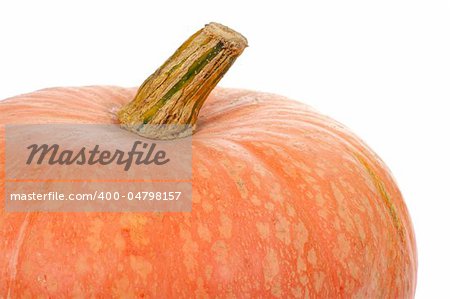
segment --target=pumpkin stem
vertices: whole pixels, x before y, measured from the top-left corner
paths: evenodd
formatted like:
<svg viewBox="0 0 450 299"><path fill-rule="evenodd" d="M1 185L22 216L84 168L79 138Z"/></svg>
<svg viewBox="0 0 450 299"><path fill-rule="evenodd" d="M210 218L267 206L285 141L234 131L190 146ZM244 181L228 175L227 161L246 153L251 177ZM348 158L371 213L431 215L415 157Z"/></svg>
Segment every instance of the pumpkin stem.
<svg viewBox="0 0 450 299"><path fill-rule="evenodd" d="M210 23L194 34L179 47L176 52L141 85L133 101L125 105L118 113L118 118L121 126L144 137L159 139L170 139L182 137L192 134L197 121L199 112L209 94L231 66L247 45L247 39L239 33L223 25L216 23Z"/></svg>

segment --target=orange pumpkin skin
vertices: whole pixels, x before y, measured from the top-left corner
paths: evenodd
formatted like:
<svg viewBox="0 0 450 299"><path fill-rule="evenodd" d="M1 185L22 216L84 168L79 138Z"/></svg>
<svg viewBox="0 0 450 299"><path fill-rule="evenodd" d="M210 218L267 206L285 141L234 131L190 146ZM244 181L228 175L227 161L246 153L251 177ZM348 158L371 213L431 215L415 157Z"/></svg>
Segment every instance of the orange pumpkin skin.
<svg viewBox="0 0 450 299"><path fill-rule="evenodd" d="M417 260L413 228L400 192L386 166L364 143L340 124L302 104L276 95L248 91L216 88L205 103L200 115L197 132L193 137L193 204L191 213L8 213L4 210L4 171L1 179L0 247L0 298L20 298L85 296L104 297L229 297L364 298L410 298L415 295ZM95 86L91 87L48 89L0 101L0 123L118 123L114 112L132 99L137 89ZM4 128L2 124L0 158L4 169Z"/></svg>

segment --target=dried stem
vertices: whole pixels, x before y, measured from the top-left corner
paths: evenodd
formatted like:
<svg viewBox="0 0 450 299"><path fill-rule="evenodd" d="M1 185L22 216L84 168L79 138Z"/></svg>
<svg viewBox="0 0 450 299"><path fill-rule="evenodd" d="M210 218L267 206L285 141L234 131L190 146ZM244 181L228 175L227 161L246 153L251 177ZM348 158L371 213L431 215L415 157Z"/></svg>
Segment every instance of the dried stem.
<svg viewBox="0 0 450 299"><path fill-rule="evenodd" d="M207 97L247 45L247 39L237 32L223 25L216 23L210 23L193 35L179 47L177 51L154 73L141 85L133 101L124 106L118 113L119 121L123 127L142 136L158 139L170 139L177 138L192 134L196 124L199 112Z"/></svg>

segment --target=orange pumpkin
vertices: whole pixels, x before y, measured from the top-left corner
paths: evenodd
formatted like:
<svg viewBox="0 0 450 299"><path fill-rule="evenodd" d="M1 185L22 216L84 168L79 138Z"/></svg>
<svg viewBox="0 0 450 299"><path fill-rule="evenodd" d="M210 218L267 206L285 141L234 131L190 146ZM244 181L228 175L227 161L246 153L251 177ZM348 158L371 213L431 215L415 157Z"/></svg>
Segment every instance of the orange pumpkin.
<svg viewBox="0 0 450 299"><path fill-rule="evenodd" d="M413 298L416 282L417 260L413 227L400 192L386 165L357 137L342 125L301 103L276 95L251 91L216 88L208 97L199 115L193 142L193 200L191 213L8 213L4 211L4 171L1 172L0 253L0 298L66 297L75 296L98 297L227 297L366 298ZM27 123L119 123L116 111L134 99L137 89L106 86L51 88L11 98L0 102L0 124ZM4 126L1 131L0 166L4 168Z"/></svg>

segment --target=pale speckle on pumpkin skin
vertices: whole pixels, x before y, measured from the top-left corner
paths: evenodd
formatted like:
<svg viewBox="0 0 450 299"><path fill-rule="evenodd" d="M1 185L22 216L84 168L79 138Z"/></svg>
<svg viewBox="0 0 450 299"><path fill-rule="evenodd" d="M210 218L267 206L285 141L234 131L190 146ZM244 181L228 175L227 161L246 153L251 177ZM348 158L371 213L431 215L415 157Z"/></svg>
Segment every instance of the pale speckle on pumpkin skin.
<svg viewBox="0 0 450 299"><path fill-rule="evenodd" d="M307 174L303 174L302 178L309 184L307 185L311 185L311 186L316 184L317 182L317 180L312 176Z"/></svg>
<svg viewBox="0 0 450 299"><path fill-rule="evenodd" d="M327 222L329 221L325 220L328 218L329 214L328 210L324 209L320 209L318 212L318 216L323 219Z"/></svg>
<svg viewBox="0 0 450 299"><path fill-rule="evenodd" d="M119 263L117 267L118 272L122 272L124 270L124 266L123 263Z"/></svg>
<svg viewBox="0 0 450 299"><path fill-rule="evenodd" d="M51 277L47 277L45 280L45 289L50 293L56 293L58 290L58 282L57 278Z"/></svg>
<svg viewBox="0 0 450 299"><path fill-rule="evenodd" d="M221 214L220 217L220 222L219 231L221 238L227 239L231 237L232 235L232 221L229 217L224 214Z"/></svg>
<svg viewBox="0 0 450 299"><path fill-rule="evenodd" d="M316 253L314 248L311 248L308 252L307 259L310 264L314 267L317 265L317 258Z"/></svg>
<svg viewBox="0 0 450 299"><path fill-rule="evenodd" d="M282 166L283 172L290 178L295 178L297 175L297 171L296 167L292 164L288 163L283 163Z"/></svg>
<svg viewBox="0 0 450 299"><path fill-rule="evenodd" d="M144 258L140 256L131 255L129 258L130 259L130 263L131 269L132 269L134 274L137 274L145 283L147 280L148 276L152 270L152 264L149 262Z"/></svg>
<svg viewBox="0 0 450 299"><path fill-rule="evenodd" d="M353 188L353 184L341 178L339 180L340 185L346 190L350 193L356 194L357 193L354 187Z"/></svg>
<svg viewBox="0 0 450 299"><path fill-rule="evenodd" d="M312 168L310 167L305 163L301 161L293 161L292 164L293 165L298 169L300 173L308 173L310 174L314 172Z"/></svg>
<svg viewBox="0 0 450 299"><path fill-rule="evenodd" d="M297 271L298 273L302 273L306 271L307 267L306 263L303 257L299 255L297 258Z"/></svg>
<svg viewBox="0 0 450 299"><path fill-rule="evenodd" d="M126 243L122 235L118 234L114 237L114 244L116 249L120 252L122 252L125 248Z"/></svg>
<svg viewBox="0 0 450 299"><path fill-rule="evenodd" d="M351 276L355 279L359 279L358 278L360 274L360 270L358 266L352 261L350 261L347 263L347 267Z"/></svg>
<svg viewBox="0 0 450 299"><path fill-rule="evenodd" d="M251 175L250 179L254 186L258 189L262 188L261 187L261 182L258 176L254 175Z"/></svg>
<svg viewBox="0 0 450 299"><path fill-rule="evenodd" d="M299 279L300 283L304 286L305 286L309 283L309 279L307 275L301 275Z"/></svg>
<svg viewBox="0 0 450 299"><path fill-rule="evenodd" d="M211 242L211 233L209 229L205 224L201 223L199 223L197 228L197 232L200 238L201 239L209 243Z"/></svg>
<svg viewBox="0 0 450 299"><path fill-rule="evenodd" d="M197 190L197 189L194 188L192 191L192 203L197 204L201 202L201 197Z"/></svg>
<svg viewBox="0 0 450 299"><path fill-rule="evenodd" d="M252 195L250 199L250 200L255 206L259 206L261 205L261 201L256 195Z"/></svg>
<svg viewBox="0 0 450 299"><path fill-rule="evenodd" d="M286 210L286 212L289 217L296 217L297 215L296 211L295 210L292 206L291 204L287 203L285 204Z"/></svg>
<svg viewBox="0 0 450 299"><path fill-rule="evenodd" d="M195 272L198 267L197 263L196 258L198 251L199 246L198 245L195 241L193 241L190 231L183 229L180 230L180 235L184 242L182 247L183 257L183 261L185 268L186 266L187 271L190 275L194 275Z"/></svg>
<svg viewBox="0 0 450 299"><path fill-rule="evenodd" d="M77 281L75 281L73 286L72 289L71 297L74 299L81 299L86 297L86 292L81 285L81 283ZM32 298L32 296L28 297L25 298Z"/></svg>
<svg viewBox="0 0 450 299"><path fill-rule="evenodd" d="M314 198L315 198L316 203L320 206L324 206L325 202L325 199L322 193L321 192L317 192Z"/></svg>
<svg viewBox="0 0 450 299"><path fill-rule="evenodd" d="M369 188L369 189L373 194L377 194L378 191L377 190L375 184L373 184L373 182L370 177L363 169L364 168L358 168L358 172L359 174L358 176L364 180L364 185Z"/></svg>
<svg viewBox="0 0 450 299"><path fill-rule="evenodd" d="M27 259L23 261L22 268L23 273L27 276L30 276L33 271L33 266L32 262L28 259Z"/></svg>
<svg viewBox="0 0 450 299"><path fill-rule="evenodd" d="M294 297L295 298L301 298L302 296L302 289L298 287L293 287L295 288L291 288L291 293Z"/></svg>
<svg viewBox="0 0 450 299"><path fill-rule="evenodd" d="M309 290L307 287L305 290L305 294L304 299L309 299L310 297Z"/></svg>
<svg viewBox="0 0 450 299"><path fill-rule="evenodd" d="M208 281L211 279L212 271L212 266L210 265L206 265L205 270L205 276Z"/></svg>
<svg viewBox="0 0 450 299"><path fill-rule="evenodd" d="M142 233L148 221L147 217L142 215L138 215L133 213L124 213L120 218L119 222L122 228L129 231L131 242L134 246L139 247L148 245L150 243L150 239L146 235Z"/></svg>
<svg viewBox="0 0 450 299"><path fill-rule="evenodd" d="M362 199L362 203L361 208L365 207L364 208L364 211L368 213L367 214L372 220L373 216L373 210L370 202L368 198L364 196Z"/></svg>
<svg viewBox="0 0 450 299"><path fill-rule="evenodd" d="M247 199L249 193L246 186L244 182L241 178L237 178L236 180L236 184L240 193L242 199Z"/></svg>
<svg viewBox="0 0 450 299"><path fill-rule="evenodd" d="M314 194L312 192L308 190L309 191L304 192L304 195L309 199L313 199L314 198Z"/></svg>
<svg viewBox="0 0 450 299"><path fill-rule="evenodd" d="M90 268L90 267L87 261L86 256L82 255L80 255L77 260L75 266L75 270L77 274L82 275L88 272Z"/></svg>
<svg viewBox="0 0 450 299"><path fill-rule="evenodd" d="M339 216L343 222L347 231L352 231L354 227L353 218L349 213L345 198L343 194L339 188L333 183L330 184L335 199L338 206L337 212L338 211Z"/></svg>
<svg viewBox="0 0 450 299"><path fill-rule="evenodd" d="M274 207L275 207L273 203L269 202L266 202L264 206L265 206L266 209L270 211L274 211Z"/></svg>
<svg viewBox="0 0 450 299"><path fill-rule="evenodd" d="M122 298L135 298L136 296L132 290L130 288L130 283L128 277L124 274L122 277L116 280L115 280L112 291L113 291L113 297Z"/></svg>
<svg viewBox="0 0 450 299"><path fill-rule="evenodd" d="M282 296L282 290L280 281L278 279L271 287L271 293L274 297L279 298L283 297Z"/></svg>
<svg viewBox="0 0 450 299"><path fill-rule="evenodd" d="M322 188L321 183L324 183L323 182L317 183L316 184L309 186L313 188L312 189L316 192L323 193L321 192Z"/></svg>
<svg viewBox="0 0 450 299"><path fill-rule="evenodd" d="M360 215L356 214L354 217L355 221L354 222L356 226L358 231L358 235L361 241L364 242L366 238L366 234L365 229L362 223L362 219L361 219Z"/></svg>
<svg viewBox="0 0 450 299"><path fill-rule="evenodd" d="M336 216L334 219L333 223L333 227L334 227L336 231L340 231L341 229L341 223L338 217Z"/></svg>
<svg viewBox="0 0 450 299"><path fill-rule="evenodd" d="M309 235L308 231L306 227L303 222L299 221L299 219L298 219L296 224L294 224L293 229L293 243L294 247L298 252L299 256L303 255L304 250L304 246L308 239Z"/></svg>
<svg viewBox="0 0 450 299"><path fill-rule="evenodd" d="M315 175L322 179L324 179L329 172L329 169L328 171L327 166L320 163L319 162L312 172Z"/></svg>
<svg viewBox="0 0 450 299"><path fill-rule="evenodd" d="M278 183L274 183L273 185L272 183L271 189L269 193L270 198L275 202L279 202L283 201L283 197L284 197L283 193L281 189L281 187Z"/></svg>
<svg viewBox="0 0 450 299"><path fill-rule="evenodd" d="M45 230L44 231L44 237L43 235L44 241L43 239L44 244L53 244L53 241L54 235L52 231L53 230L47 229Z"/></svg>
<svg viewBox="0 0 450 299"><path fill-rule="evenodd" d="M309 282L308 275L306 275L307 265L305 259L303 258L304 254L304 248L307 241L309 237L309 233L304 223L297 219L297 223L293 225L292 230L293 234L292 243L297 252L296 270L299 275L299 280L301 284L305 287Z"/></svg>
<svg viewBox="0 0 450 299"><path fill-rule="evenodd" d="M147 224L148 220L145 216L132 213L124 213L120 218L119 222L122 226L123 227L132 228L136 228Z"/></svg>
<svg viewBox="0 0 450 299"><path fill-rule="evenodd" d="M259 235L262 239L265 239L269 237L270 232L270 228L268 223L257 222L256 225L257 230Z"/></svg>
<svg viewBox="0 0 450 299"><path fill-rule="evenodd" d="M211 174L205 165L200 163L197 163L196 166L199 173L203 178L208 179L211 177Z"/></svg>
<svg viewBox="0 0 450 299"><path fill-rule="evenodd" d="M347 258L350 252L351 246L350 248L350 243L347 239L344 234L340 233L337 237L337 244L335 248L333 249L333 253L334 255L339 261L344 262L344 259Z"/></svg>
<svg viewBox="0 0 450 299"><path fill-rule="evenodd" d="M223 240L219 240L214 243L212 247L212 252L213 250L215 260L219 263L222 264L227 264L228 258L228 248L226 244Z"/></svg>
<svg viewBox="0 0 450 299"><path fill-rule="evenodd" d="M288 220L282 216L278 214L277 219L275 226L275 234L278 239L287 245L291 244L290 229L290 224Z"/></svg>
<svg viewBox="0 0 450 299"><path fill-rule="evenodd" d="M37 279L37 282L41 285L45 287L46 283L47 283L45 275L38 275L36 281Z"/></svg>
<svg viewBox="0 0 450 299"><path fill-rule="evenodd" d="M272 282L276 275L278 275L280 269L279 268L278 258L276 253L274 249L270 248L267 252L263 262L263 268L264 276L266 284L270 284Z"/></svg>
<svg viewBox="0 0 450 299"><path fill-rule="evenodd" d="M314 284L314 288L316 292L317 293L319 293L321 291L323 284L324 286L325 277L325 273L321 271L316 271L318 272L314 272L313 277Z"/></svg>
<svg viewBox="0 0 450 299"><path fill-rule="evenodd" d="M347 290L351 290L355 288L355 281L353 280L347 279L345 282L345 289Z"/></svg>
<svg viewBox="0 0 450 299"><path fill-rule="evenodd" d="M89 245L90 249L94 252L98 253L103 244L101 237L101 232L104 225L104 222L99 219L96 219L90 222L89 229L90 234L86 239Z"/></svg>
<svg viewBox="0 0 450 299"><path fill-rule="evenodd" d="M212 212L214 208L213 205L205 200L203 200L202 203L202 208L204 212L208 213Z"/></svg>

